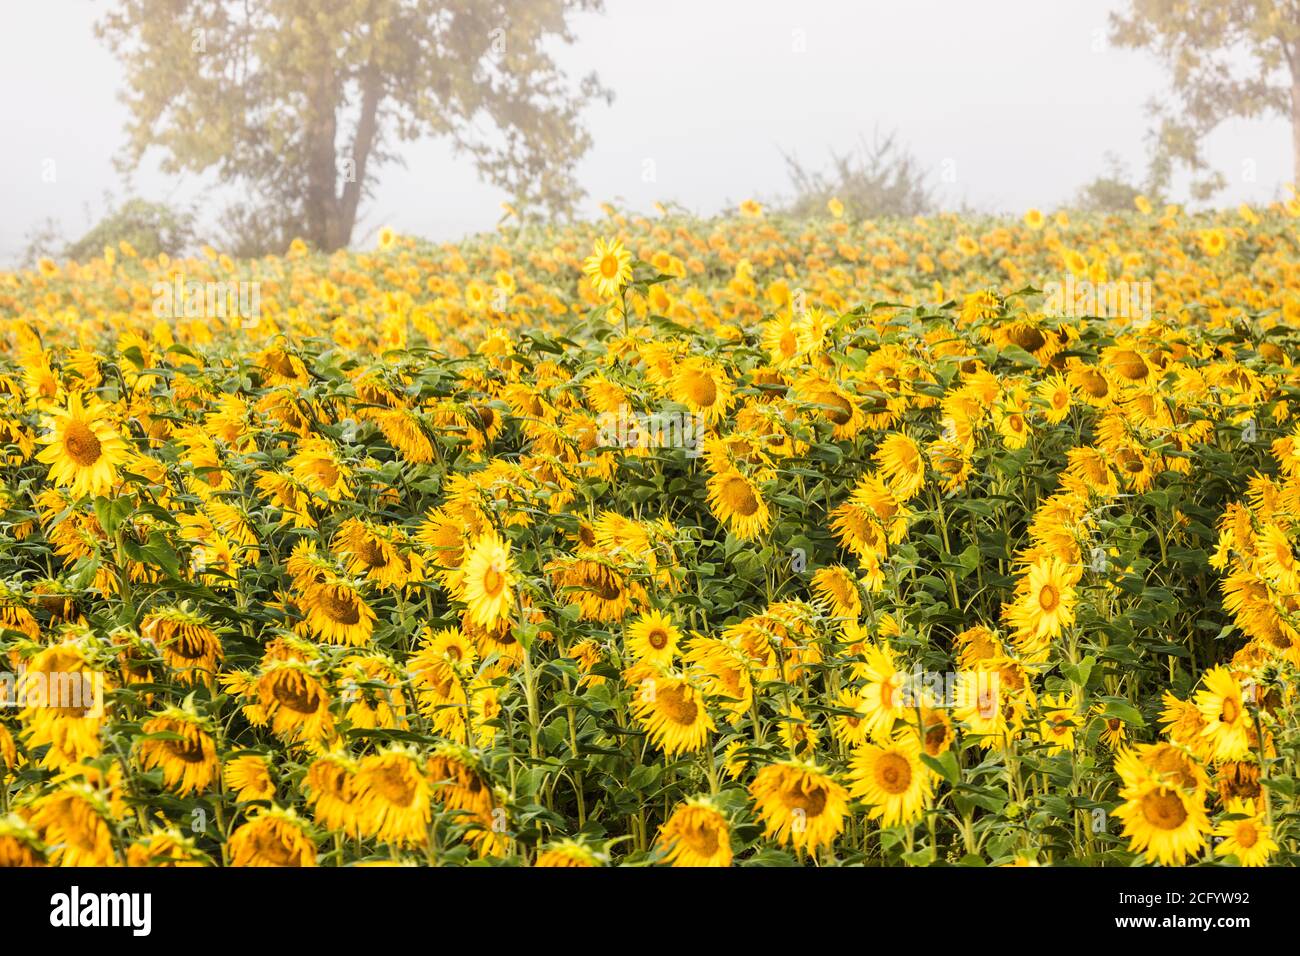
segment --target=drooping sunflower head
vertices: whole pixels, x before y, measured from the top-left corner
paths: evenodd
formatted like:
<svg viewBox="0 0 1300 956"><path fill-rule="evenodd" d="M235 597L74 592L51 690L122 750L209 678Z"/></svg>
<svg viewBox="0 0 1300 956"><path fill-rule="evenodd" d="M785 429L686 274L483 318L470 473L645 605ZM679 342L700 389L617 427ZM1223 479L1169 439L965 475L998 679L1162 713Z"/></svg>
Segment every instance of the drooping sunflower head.
<svg viewBox="0 0 1300 956"><path fill-rule="evenodd" d="M305 821L300 818L294 810L274 807L259 810L231 835L228 845L232 866L273 867L311 867L316 865L316 848Z"/></svg>
<svg viewBox="0 0 1300 956"><path fill-rule="evenodd" d="M674 867L729 867L732 860L730 829L726 816L708 797L692 797L677 808L660 829L657 842L667 861Z"/></svg>

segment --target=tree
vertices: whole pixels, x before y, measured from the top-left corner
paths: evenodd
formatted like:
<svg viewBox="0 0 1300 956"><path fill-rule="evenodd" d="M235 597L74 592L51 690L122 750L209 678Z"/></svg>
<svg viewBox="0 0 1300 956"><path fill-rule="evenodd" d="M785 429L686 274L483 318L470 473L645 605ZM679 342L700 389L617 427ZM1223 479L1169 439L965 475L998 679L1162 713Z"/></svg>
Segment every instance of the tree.
<svg viewBox="0 0 1300 956"><path fill-rule="evenodd" d="M1105 157L1106 171L1080 188L1075 199L1075 206L1082 211L1105 213L1132 212L1137 197L1143 194L1143 189L1132 183L1122 162L1115 153L1107 153ZM1159 200L1159 194L1156 189L1148 189L1148 199Z"/></svg>
<svg viewBox="0 0 1300 956"><path fill-rule="evenodd" d="M843 154L831 150L829 172L806 169L793 155L785 155L788 173L796 195L784 210L791 215L803 217L824 215L828 201L834 197L842 203L847 213L857 219L913 216L926 213L933 207L933 199L924 179L920 164L911 153L897 146L895 133L882 136L877 133L870 144L860 139L857 149Z"/></svg>
<svg viewBox="0 0 1300 956"><path fill-rule="evenodd" d="M1291 120L1296 181L1300 183L1300 0L1130 0L1127 11L1111 14L1111 39L1123 47L1149 49L1170 68L1175 108L1152 104L1155 120L1152 176L1161 186L1167 185L1176 166L1183 165L1193 172L1193 196L1204 200L1226 184L1222 174L1211 169L1203 153L1203 139L1214 129L1230 118L1254 119L1278 114Z"/></svg>
<svg viewBox="0 0 1300 956"><path fill-rule="evenodd" d="M154 145L164 150L162 169L170 173L215 171L221 182L251 189L269 234L302 236L321 250L334 250L349 243L362 200L370 195L379 166L398 160L393 144L426 136L445 136L474 161L481 176L511 193L516 202L564 213L582 194L572 170L591 142L578 117L583 106L594 97L610 97L593 74L573 86L547 50L554 41L573 42L568 19L577 11L602 9L602 0L285 0L121 0L97 25L97 31L124 63L127 78L128 142L120 163L129 169Z"/></svg>

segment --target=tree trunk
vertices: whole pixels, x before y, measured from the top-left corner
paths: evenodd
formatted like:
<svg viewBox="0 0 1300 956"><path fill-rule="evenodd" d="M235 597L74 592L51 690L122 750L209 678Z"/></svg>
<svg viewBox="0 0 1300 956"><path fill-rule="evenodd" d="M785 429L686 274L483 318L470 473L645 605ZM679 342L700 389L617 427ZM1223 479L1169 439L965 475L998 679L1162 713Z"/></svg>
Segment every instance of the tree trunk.
<svg viewBox="0 0 1300 956"><path fill-rule="evenodd" d="M1291 92L1291 117L1292 127L1294 175L1293 184L1297 191L1297 195L1300 196L1300 64L1295 64L1293 68L1293 80Z"/></svg>
<svg viewBox="0 0 1300 956"><path fill-rule="evenodd" d="M362 102L356 130L353 140L351 176L344 180L338 211L338 226L342 245L346 245L350 240L364 186L368 160L375 143L377 132L377 113L383 98L383 82L378 70L371 63L367 68L362 83Z"/></svg>
<svg viewBox="0 0 1300 956"><path fill-rule="evenodd" d="M304 198L304 213L310 244L323 251L331 252L340 247L336 195L337 174L335 148L337 121L333 70L327 56L312 76L306 120L306 194Z"/></svg>

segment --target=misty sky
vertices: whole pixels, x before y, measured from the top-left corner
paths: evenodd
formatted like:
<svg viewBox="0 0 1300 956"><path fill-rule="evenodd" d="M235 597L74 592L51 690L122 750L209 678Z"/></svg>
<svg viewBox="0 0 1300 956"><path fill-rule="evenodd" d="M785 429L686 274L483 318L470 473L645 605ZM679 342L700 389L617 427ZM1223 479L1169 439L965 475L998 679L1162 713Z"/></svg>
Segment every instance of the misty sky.
<svg viewBox="0 0 1300 956"><path fill-rule="evenodd" d="M574 77L596 69L617 100L590 108L586 120L596 142L579 169L590 209L606 198L644 210L656 199L675 200L704 215L747 197L773 198L789 188L781 150L794 151L806 164L821 160L830 146L844 151L874 129L895 130L922 162L941 198L995 212L1054 207L1102 169L1104 153L1113 151L1137 174L1145 161L1146 102L1165 88L1161 69L1149 54L1111 49L1104 40L1107 14L1120 0L818 0L608 0L606 13L577 20L578 44L560 51L560 60ZM124 107L115 98L122 79L117 63L91 30L106 4L82 0L7 3L0 48L4 148L0 150L0 264L12 264L34 227L52 216L70 239L79 236L103 212L104 190L128 194L111 161L123 142ZM406 168L387 167L354 235L354 244L368 245L381 224L438 240L494 227L504 194L478 182L470 164L455 157L444 141L405 145ZM1211 141L1210 155L1230 179L1219 203L1276 199L1292 168L1289 128L1280 120L1224 126ZM149 162L134 175L133 192L145 198L181 201L202 197L209 180L166 178ZM52 159L56 182L42 181Z"/></svg>

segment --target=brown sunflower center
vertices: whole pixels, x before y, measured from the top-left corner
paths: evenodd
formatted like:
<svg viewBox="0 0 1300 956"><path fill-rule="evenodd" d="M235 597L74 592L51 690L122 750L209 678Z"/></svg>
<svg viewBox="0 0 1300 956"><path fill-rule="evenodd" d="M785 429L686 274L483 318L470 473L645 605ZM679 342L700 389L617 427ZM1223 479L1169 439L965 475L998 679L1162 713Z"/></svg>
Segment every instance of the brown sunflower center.
<svg viewBox="0 0 1300 956"><path fill-rule="evenodd" d="M294 674L277 681L274 686L273 693L274 698L284 707L302 714L314 714L319 707L319 700L305 680L299 675Z"/></svg>
<svg viewBox="0 0 1300 956"><path fill-rule="evenodd" d="M1162 788L1151 792L1142 798L1141 809L1144 817L1149 824L1158 829L1169 831L1178 829L1186 820L1188 815L1182 800L1172 791Z"/></svg>
<svg viewBox="0 0 1300 956"><path fill-rule="evenodd" d="M897 795L904 793L908 790L912 779L912 771L909 761L900 754L892 753L885 753L875 763L875 778L878 786L888 794Z"/></svg>
<svg viewBox="0 0 1300 956"><path fill-rule="evenodd" d="M661 650L666 647L669 641L668 634L661 628L654 628L647 634L647 642L656 650Z"/></svg>
<svg viewBox="0 0 1300 956"><path fill-rule="evenodd" d="M202 744L198 737L181 740L166 740L164 744L169 753L178 759L188 763L199 763L204 760L204 756Z"/></svg>
<svg viewBox="0 0 1300 956"><path fill-rule="evenodd" d="M63 437L64 448L68 456L80 467L91 467L101 458L102 448L100 441L88 425L79 421L73 421L66 427Z"/></svg>
<svg viewBox="0 0 1300 956"><path fill-rule="evenodd" d="M483 576L482 585L484 593L489 597L496 597L502 592L505 582L504 576L499 571L495 565L491 565L486 570Z"/></svg>
<svg viewBox="0 0 1300 956"><path fill-rule="evenodd" d="M1059 592L1055 586L1049 584L1044 586L1040 589L1038 601L1043 611L1050 612L1056 608L1060 602L1060 597Z"/></svg>
<svg viewBox="0 0 1300 956"><path fill-rule="evenodd" d="M399 806L409 806L414 802L416 791L415 783L410 774L404 772L400 766L391 765L379 768L370 774L372 788L389 803Z"/></svg>
<svg viewBox="0 0 1300 956"><path fill-rule="evenodd" d="M679 685L670 685L657 691L655 700L658 710L674 723L689 727L695 724L700 708L687 687Z"/></svg>
<svg viewBox="0 0 1300 956"><path fill-rule="evenodd" d="M734 512L744 517L753 516L759 509L759 502L750 485L745 479L734 475L724 483L722 497Z"/></svg>
<svg viewBox="0 0 1300 956"><path fill-rule="evenodd" d="M321 610L332 620L343 625L356 625L360 619L360 612L358 604L353 595L343 589L327 589L320 601Z"/></svg>
<svg viewBox="0 0 1300 956"><path fill-rule="evenodd" d="M807 818L814 818L820 816L827 803L828 794L823 787L816 785L805 791L793 785L781 791L781 799L785 806L793 810L802 810Z"/></svg>

